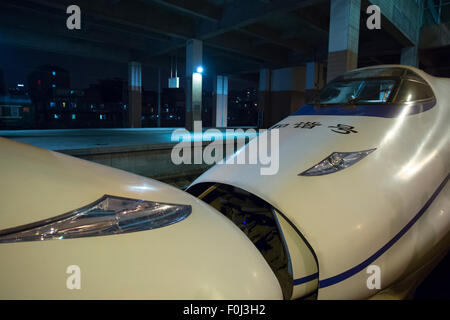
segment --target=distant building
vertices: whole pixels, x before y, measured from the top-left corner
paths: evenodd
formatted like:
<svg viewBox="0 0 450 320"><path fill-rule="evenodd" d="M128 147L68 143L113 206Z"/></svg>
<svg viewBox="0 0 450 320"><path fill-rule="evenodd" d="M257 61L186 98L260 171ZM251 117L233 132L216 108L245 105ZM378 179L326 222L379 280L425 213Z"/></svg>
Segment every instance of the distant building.
<svg viewBox="0 0 450 320"><path fill-rule="evenodd" d="M45 128L49 126L49 121L52 117L53 114L50 108L55 106L58 95L70 89L70 74L66 70L56 66L45 65L43 66L39 66L28 75L28 79L29 95L33 104L35 107L35 123L37 128Z"/></svg>
<svg viewBox="0 0 450 320"><path fill-rule="evenodd" d="M30 87L30 96L32 103L36 108L36 128L93 128L124 127L126 122L127 108L125 101L128 101L127 92L127 82L120 78L108 79L102 79L85 89L75 89L70 87L70 77L69 72L61 68L54 66L42 66L37 68L28 76L28 80Z"/></svg>
<svg viewBox="0 0 450 320"><path fill-rule="evenodd" d="M0 129L26 129L32 128L34 124L34 109L28 91L24 87L21 86L9 89L7 94L0 94Z"/></svg>
<svg viewBox="0 0 450 320"><path fill-rule="evenodd" d="M162 91L161 114L161 126L166 127L177 127L184 126L185 112L185 93L184 89L180 88L166 88Z"/></svg>
<svg viewBox="0 0 450 320"><path fill-rule="evenodd" d="M128 111L127 110L128 107L126 101L128 101L128 86L126 81L120 78L114 78L112 79L101 79L95 84L91 84L88 89L85 90L85 99L84 104L87 108L88 114L84 116L85 127L126 127Z"/></svg>
<svg viewBox="0 0 450 320"><path fill-rule="evenodd" d="M5 95L6 93L6 86L4 78L4 74L2 69L0 69L0 96Z"/></svg>
<svg viewBox="0 0 450 320"><path fill-rule="evenodd" d="M254 88L250 88L240 91L229 91L228 112L228 122L229 126L257 126L258 110L258 103L257 90Z"/></svg>
<svg viewBox="0 0 450 320"><path fill-rule="evenodd" d="M148 90L142 90L142 127L157 127L158 107L158 96L157 92Z"/></svg>

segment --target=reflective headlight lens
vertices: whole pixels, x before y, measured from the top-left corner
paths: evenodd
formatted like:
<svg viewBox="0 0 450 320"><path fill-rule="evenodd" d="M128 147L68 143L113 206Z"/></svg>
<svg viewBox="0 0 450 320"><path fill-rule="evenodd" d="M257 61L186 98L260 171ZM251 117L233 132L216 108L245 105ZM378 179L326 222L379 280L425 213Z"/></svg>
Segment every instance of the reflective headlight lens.
<svg viewBox="0 0 450 320"><path fill-rule="evenodd" d="M191 206L187 205L170 204L116 197L105 195L100 199L93 203L87 206L54 218L10 229L0 231L0 243L74 238L109 235L141 231L164 227L178 222L186 218L191 212Z"/></svg>
<svg viewBox="0 0 450 320"><path fill-rule="evenodd" d="M298 175L300 176L319 176L331 174L349 167L363 159L374 151L377 149L375 149L365 151L344 153L345 152L336 152L332 154L328 157L313 167Z"/></svg>

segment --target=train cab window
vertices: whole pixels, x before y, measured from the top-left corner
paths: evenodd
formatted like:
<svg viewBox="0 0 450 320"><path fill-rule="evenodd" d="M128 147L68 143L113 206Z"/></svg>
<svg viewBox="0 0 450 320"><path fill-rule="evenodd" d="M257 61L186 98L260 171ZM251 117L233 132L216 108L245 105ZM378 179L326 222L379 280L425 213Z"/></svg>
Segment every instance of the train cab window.
<svg viewBox="0 0 450 320"><path fill-rule="evenodd" d="M374 79L368 79L366 80L355 80L335 81L326 86L320 95L320 103L325 105L332 104L357 104L366 103L370 104L377 103L385 103L389 102L396 86L396 80Z"/></svg>
<svg viewBox="0 0 450 320"><path fill-rule="evenodd" d="M431 88L428 84L416 81L408 80L404 80L400 88L397 96L396 101L400 103L407 102L426 100L434 98L433 92Z"/></svg>
<svg viewBox="0 0 450 320"><path fill-rule="evenodd" d="M426 81L420 76L416 73L410 70L408 70L405 77L406 79L415 81L420 82L424 84L426 84Z"/></svg>
<svg viewBox="0 0 450 320"><path fill-rule="evenodd" d="M398 78L404 75L406 71L404 68L372 68L374 69L359 70L351 71L337 78L335 81L341 81L358 79L381 78Z"/></svg>
<svg viewBox="0 0 450 320"><path fill-rule="evenodd" d="M392 104L426 100L434 98L433 90L420 75L409 69L393 67L395 68L377 68L361 70L357 70L344 74L328 84L321 92L310 101L311 104L318 105L325 107L329 105L348 105L352 106L364 104Z"/></svg>

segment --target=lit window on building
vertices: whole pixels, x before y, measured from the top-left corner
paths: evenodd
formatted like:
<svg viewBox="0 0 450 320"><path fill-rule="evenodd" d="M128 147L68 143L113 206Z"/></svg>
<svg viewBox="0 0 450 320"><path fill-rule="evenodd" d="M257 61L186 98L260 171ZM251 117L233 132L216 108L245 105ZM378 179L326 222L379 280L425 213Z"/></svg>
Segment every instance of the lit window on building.
<svg viewBox="0 0 450 320"><path fill-rule="evenodd" d="M99 118L100 116L100 120L105 120L106 119L106 115L102 114L100 114Z"/></svg>
<svg viewBox="0 0 450 320"><path fill-rule="evenodd" d="M56 84L52 84L52 88L55 88L56 86Z"/></svg>
<svg viewBox="0 0 450 320"><path fill-rule="evenodd" d="M55 107L56 105L56 103L52 101L49 103L50 107Z"/></svg>
<svg viewBox="0 0 450 320"><path fill-rule="evenodd" d="M73 119L71 120L75 120L76 118L76 114L72 114L71 118Z"/></svg>
<svg viewBox="0 0 450 320"><path fill-rule="evenodd" d="M11 107L11 117L16 118L20 117L19 116L19 107Z"/></svg>
<svg viewBox="0 0 450 320"><path fill-rule="evenodd" d="M55 114L53 115L54 117L54 119L59 119L60 118L59 115Z"/></svg>
<svg viewBox="0 0 450 320"><path fill-rule="evenodd" d="M55 76L56 74L56 72L54 71L52 71L52 75Z"/></svg>

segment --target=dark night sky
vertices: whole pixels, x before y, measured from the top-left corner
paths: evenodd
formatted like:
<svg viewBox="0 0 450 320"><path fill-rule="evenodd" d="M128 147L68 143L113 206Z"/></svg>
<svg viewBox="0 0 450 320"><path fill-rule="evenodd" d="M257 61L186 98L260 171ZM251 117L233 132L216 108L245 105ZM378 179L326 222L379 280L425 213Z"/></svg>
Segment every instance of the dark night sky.
<svg viewBox="0 0 450 320"><path fill-rule="evenodd" d="M94 83L99 79L104 79L117 77L127 79L128 75L128 67L126 63L111 62L111 61L41 51L23 47L9 46L0 44L0 69L3 69L5 82L8 87L14 87L19 83L24 83L27 87L27 76L33 69L41 65L53 65L61 67L69 71L71 79L71 85L72 89L83 89ZM157 91L157 69L143 65L143 89ZM229 90L241 90L252 86L251 83L236 81L230 81ZM169 74L169 69L161 69L162 88L166 88ZM206 91L212 91L212 80L205 76L203 86Z"/></svg>

